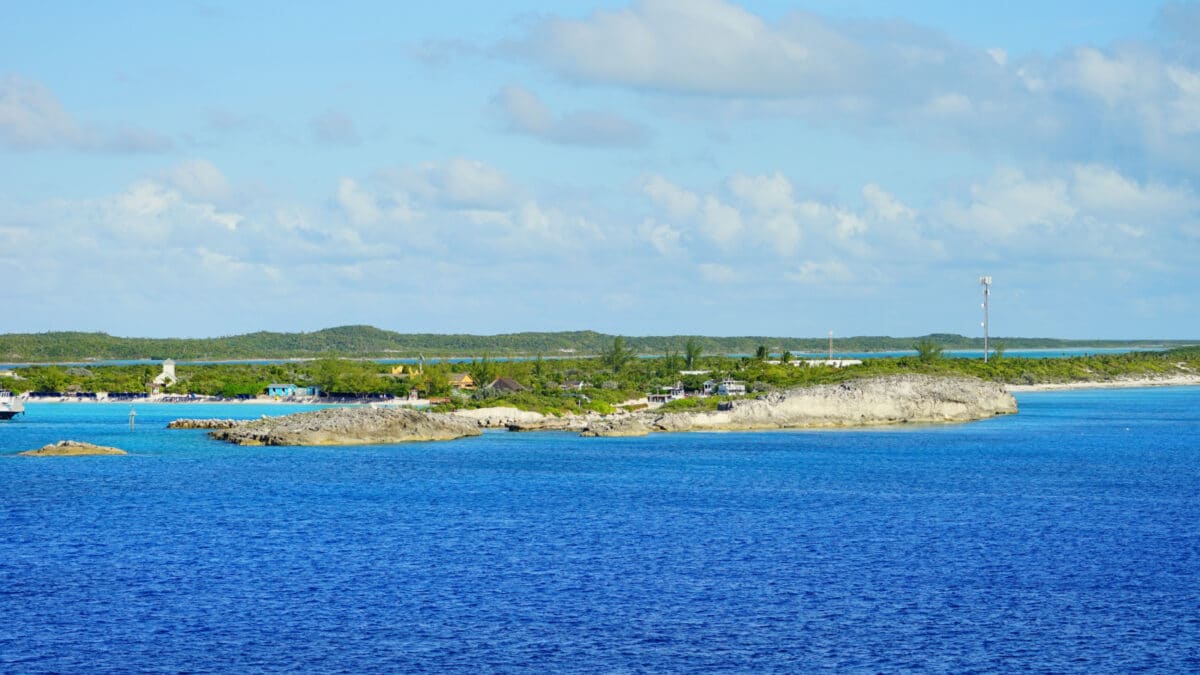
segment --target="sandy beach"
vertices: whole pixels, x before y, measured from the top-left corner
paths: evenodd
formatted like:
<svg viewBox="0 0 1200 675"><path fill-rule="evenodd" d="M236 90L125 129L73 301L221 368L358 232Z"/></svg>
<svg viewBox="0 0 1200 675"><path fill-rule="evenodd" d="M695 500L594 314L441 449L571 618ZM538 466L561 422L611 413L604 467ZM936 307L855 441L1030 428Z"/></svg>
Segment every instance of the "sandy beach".
<svg viewBox="0 0 1200 675"><path fill-rule="evenodd" d="M1151 378L1147 377L1122 379L1107 381L1087 381L1052 383L1045 383L1026 385L1008 385L1007 389L1013 393L1047 391L1097 389L1130 388L1172 386L1193 386L1200 385L1200 374L1190 374L1188 375L1175 375L1158 378Z"/></svg>

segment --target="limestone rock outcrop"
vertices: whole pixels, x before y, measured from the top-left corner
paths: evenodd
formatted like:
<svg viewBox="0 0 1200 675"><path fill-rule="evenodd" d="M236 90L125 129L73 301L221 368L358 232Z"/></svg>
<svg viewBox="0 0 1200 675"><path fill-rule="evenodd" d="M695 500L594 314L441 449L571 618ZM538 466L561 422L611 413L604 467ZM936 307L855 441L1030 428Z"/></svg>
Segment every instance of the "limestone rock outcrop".
<svg viewBox="0 0 1200 675"><path fill-rule="evenodd" d="M855 427L894 424L964 422L1017 412L1016 400L1001 385L971 378L901 375L848 381L842 383L794 389L767 395L761 398L735 401L731 410L656 414L652 412L639 413L620 420L606 420L590 426L584 433L593 436L628 436L657 431L742 430Z"/></svg>
<svg viewBox="0 0 1200 675"><path fill-rule="evenodd" d="M284 446L395 444L406 442L448 440L481 434L478 425L452 415L421 412L398 408L328 408L319 410L244 422L228 429L219 429L209 432L209 437L242 445L263 445Z"/></svg>
<svg viewBox="0 0 1200 675"><path fill-rule="evenodd" d="M184 418L174 420L168 423L167 429L230 429L244 422L242 421L230 419L195 419Z"/></svg>
<svg viewBox="0 0 1200 675"><path fill-rule="evenodd" d="M68 440L64 440L35 450L29 450L18 454L25 456L78 456L101 455L127 455L126 451L113 447L96 445L91 443Z"/></svg>

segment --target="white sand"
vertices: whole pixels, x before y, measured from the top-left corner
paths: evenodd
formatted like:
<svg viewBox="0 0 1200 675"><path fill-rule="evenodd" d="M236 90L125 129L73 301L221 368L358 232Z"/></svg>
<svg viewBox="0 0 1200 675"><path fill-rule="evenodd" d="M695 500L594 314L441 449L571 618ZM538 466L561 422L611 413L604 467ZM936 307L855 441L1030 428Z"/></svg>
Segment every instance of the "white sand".
<svg viewBox="0 0 1200 675"><path fill-rule="evenodd" d="M1025 392L1094 389L1131 388L1169 386L1193 386L1200 385L1200 374L1182 374L1155 378L1150 377L1132 378L1125 378L1109 381L1088 381L1057 383L1046 383L1027 385L1007 385L1007 389L1011 392Z"/></svg>

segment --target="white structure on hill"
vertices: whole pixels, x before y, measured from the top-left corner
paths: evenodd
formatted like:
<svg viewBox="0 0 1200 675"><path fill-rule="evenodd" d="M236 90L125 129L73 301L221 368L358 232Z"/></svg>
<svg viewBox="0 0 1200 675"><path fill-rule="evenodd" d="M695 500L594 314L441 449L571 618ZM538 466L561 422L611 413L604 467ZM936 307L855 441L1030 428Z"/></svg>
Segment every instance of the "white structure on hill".
<svg viewBox="0 0 1200 675"><path fill-rule="evenodd" d="M162 364L162 372L154 378L153 383L160 386L165 385L170 386L176 383L177 379L175 372L175 362L170 359L165 359Z"/></svg>

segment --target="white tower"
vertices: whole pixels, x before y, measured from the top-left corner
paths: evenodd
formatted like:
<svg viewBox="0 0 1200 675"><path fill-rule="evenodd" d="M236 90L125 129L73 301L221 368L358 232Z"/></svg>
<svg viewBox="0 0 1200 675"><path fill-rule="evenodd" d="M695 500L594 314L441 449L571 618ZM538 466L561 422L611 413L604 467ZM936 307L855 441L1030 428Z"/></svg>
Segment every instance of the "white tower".
<svg viewBox="0 0 1200 675"><path fill-rule="evenodd" d="M979 282L983 290L983 302L981 306L983 310L983 319L982 323L984 344L983 342L983 354L985 363L987 363L989 358L988 335L989 330L988 305L992 280L991 276L979 276Z"/></svg>

